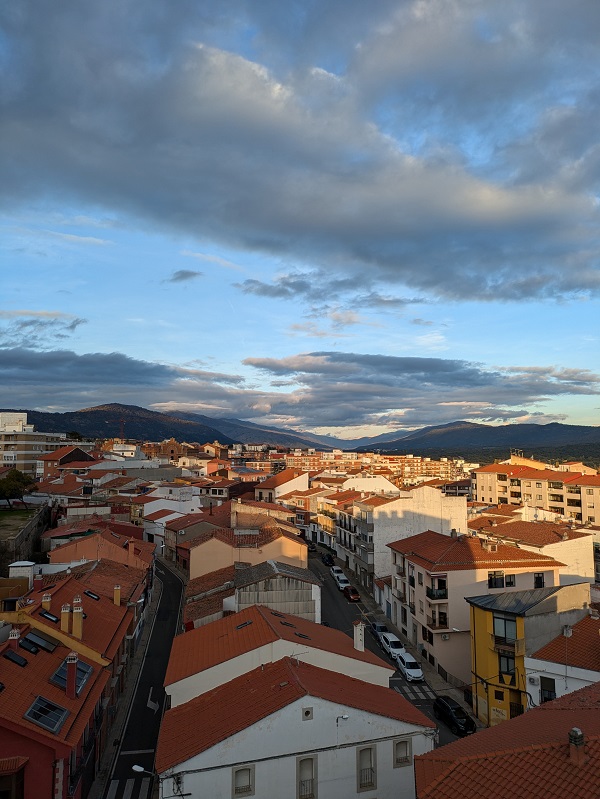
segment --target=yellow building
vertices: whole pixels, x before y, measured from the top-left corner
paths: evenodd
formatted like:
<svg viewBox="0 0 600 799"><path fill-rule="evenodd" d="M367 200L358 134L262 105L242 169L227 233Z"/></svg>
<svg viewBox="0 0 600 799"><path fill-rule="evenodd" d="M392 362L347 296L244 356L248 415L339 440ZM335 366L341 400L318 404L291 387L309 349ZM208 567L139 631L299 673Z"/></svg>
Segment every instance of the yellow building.
<svg viewBox="0 0 600 799"><path fill-rule="evenodd" d="M524 658L560 634L564 626L574 624L588 614L590 590L588 582L569 585L465 598L470 607L472 692L474 713L484 723L491 726L521 714L531 706L525 671Z"/></svg>

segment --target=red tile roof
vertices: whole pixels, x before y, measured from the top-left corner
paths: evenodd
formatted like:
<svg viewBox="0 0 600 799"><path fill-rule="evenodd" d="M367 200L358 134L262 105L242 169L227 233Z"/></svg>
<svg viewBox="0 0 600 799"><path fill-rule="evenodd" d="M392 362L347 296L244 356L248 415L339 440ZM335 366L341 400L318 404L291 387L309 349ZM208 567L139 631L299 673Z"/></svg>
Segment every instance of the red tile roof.
<svg viewBox="0 0 600 799"><path fill-rule="evenodd" d="M415 774L418 799L507 799L565 799L600 796L600 682L547 703L515 718L415 758ZM575 727L583 731L585 739L582 761L577 765L570 759L568 734Z"/></svg>
<svg viewBox="0 0 600 799"><path fill-rule="evenodd" d="M390 668L388 664L367 650L362 652L355 649L353 639L344 633L289 614L283 614L260 605L255 605L207 625L174 638L164 685L169 685L260 647L279 640L285 640L297 643L301 640L303 645L330 652L385 668ZM306 635L308 639L298 638L295 633Z"/></svg>
<svg viewBox="0 0 600 799"><path fill-rule="evenodd" d="M565 565L552 558L505 544L497 543L495 552L485 548L483 540L475 536L462 535L455 538L432 531L427 531L395 542L388 545L392 550L405 556L412 562L421 566L429 571L438 569L446 571L504 567L517 568L539 567L549 569Z"/></svg>
<svg viewBox="0 0 600 799"><path fill-rule="evenodd" d="M183 762L305 697L310 696L427 729L435 726L428 718L395 691L287 658L264 665L167 712L163 720L156 755L156 771L160 773ZM194 631L179 637L194 635Z"/></svg>
<svg viewBox="0 0 600 799"><path fill-rule="evenodd" d="M259 490L276 488L302 475L308 473L301 470L289 468L283 470L264 481L257 486Z"/></svg>
<svg viewBox="0 0 600 799"><path fill-rule="evenodd" d="M536 652L530 655L530 657L555 663L564 666L566 657L569 666L593 671L600 672L600 619L588 616L572 626L572 633L568 641L568 651L565 646L566 640L562 634L558 636Z"/></svg>
<svg viewBox="0 0 600 799"><path fill-rule="evenodd" d="M491 530L486 527L485 531L493 535L528 545L540 547L565 541L570 541L585 537L591 534L580 530L575 530L564 524L540 521L536 522L515 521L494 526Z"/></svg>

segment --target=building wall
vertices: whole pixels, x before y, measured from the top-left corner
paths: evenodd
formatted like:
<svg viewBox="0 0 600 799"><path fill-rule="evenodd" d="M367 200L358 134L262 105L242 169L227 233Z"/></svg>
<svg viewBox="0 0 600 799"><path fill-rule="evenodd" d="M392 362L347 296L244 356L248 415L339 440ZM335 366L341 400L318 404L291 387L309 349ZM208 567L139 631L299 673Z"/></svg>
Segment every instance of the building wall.
<svg viewBox="0 0 600 799"><path fill-rule="evenodd" d="M302 647L295 643L279 639L271 643L230 659L200 673L192 675L165 688L166 692L171 698L171 707L190 701L195 697L265 664L277 661L285 657L299 658L302 662L362 680L371 684L387 687L394 670L381 660L381 666L309 646L307 641L301 641Z"/></svg>
<svg viewBox="0 0 600 799"><path fill-rule="evenodd" d="M524 661L527 677L527 686L535 704L539 706L543 701L541 679L543 677L554 681L555 694L557 698L600 681L600 672L579 668L569 665L569 638L564 638L565 646L564 663L558 663L526 657Z"/></svg>
<svg viewBox="0 0 600 799"><path fill-rule="evenodd" d="M209 796L213 799L232 799L232 765L254 764L255 797L265 799L298 799L298 759L308 756L316 757L315 778L315 796L321 799L344 799L358 795L367 799L396 796L405 799L415 799L413 761L402 767L394 767L393 741L402 738L411 741L412 756L432 750L433 742L420 728L319 699L311 696L290 705L175 768L174 772L183 771L181 790L194 796ZM366 746L375 748L377 788L357 792L358 749ZM174 783L168 779L163 784L163 797L171 795ZM311 718L304 718L304 711L311 708Z"/></svg>
<svg viewBox="0 0 600 799"><path fill-rule="evenodd" d="M242 562L254 565L270 560L280 561L301 568L307 568L307 548L304 542L294 540L284 535L259 547L232 547L216 538L212 538L198 545L189 549L189 580L193 579L216 570Z"/></svg>
<svg viewBox="0 0 600 799"><path fill-rule="evenodd" d="M321 591L319 585L279 575L236 590L236 611L242 610L253 605L264 605L275 609L281 612L291 614L321 624Z"/></svg>
<svg viewBox="0 0 600 799"><path fill-rule="evenodd" d="M43 744L34 736L30 737L0 726L0 752L2 758L6 758L24 756L30 758L24 769L24 796L28 799L55 799L55 776L58 781L62 770L55 771L54 765L58 755L54 748ZM64 792L58 796L66 795L66 772L59 783ZM60 761L63 765L68 765L68 761ZM37 694L32 694L32 703Z"/></svg>

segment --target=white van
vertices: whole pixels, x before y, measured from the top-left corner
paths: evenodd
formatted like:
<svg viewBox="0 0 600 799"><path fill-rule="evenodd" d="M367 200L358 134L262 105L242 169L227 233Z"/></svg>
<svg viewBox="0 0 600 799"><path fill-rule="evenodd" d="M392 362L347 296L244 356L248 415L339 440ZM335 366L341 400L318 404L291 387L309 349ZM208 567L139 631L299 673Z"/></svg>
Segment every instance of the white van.
<svg viewBox="0 0 600 799"><path fill-rule="evenodd" d="M380 640L381 645L384 650L393 660L397 662L398 655L406 653L403 645L399 638L393 633L389 632L381 633Z"/></svg>

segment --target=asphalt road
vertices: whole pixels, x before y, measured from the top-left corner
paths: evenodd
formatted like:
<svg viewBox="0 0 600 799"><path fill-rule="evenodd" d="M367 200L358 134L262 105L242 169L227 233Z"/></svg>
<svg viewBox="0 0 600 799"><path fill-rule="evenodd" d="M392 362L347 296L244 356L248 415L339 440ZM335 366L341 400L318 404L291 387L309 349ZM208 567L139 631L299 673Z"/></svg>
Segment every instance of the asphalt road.
<svg viewBox="0 0 600 799"><path fill-rule="evenodd" d="M156 576L162 583L162 591L155 615L147 621L152 627L145 656L122 739L119 744L111 779L108 784L104 799L147 799L150 795L156 745L166 697L163 685L171 648L171 643L177 631L183 587L180 579L161 563L156 565ZM147 773L137 773L132 770L132 765L140 765Z"/></svg>
<svg viewBox="0 0 600 799"><path fill-rule="evenodd" d="M322 619L332 627L342 631L353 638L353 622L361 617L367 624L374 618L382 619L383 613L374 613L362 602L349 602L338 588L329 570L321 561L321 551L309 555L309 568L323 581L322 598ZM437 724L433 712L433 704L436 694L426 681L419 683L409 683L397 669L394 676L390 678L390 687L401 694L416 707ZM395 663L381 648L367 629L365 636L365 647L394 667ZM438 725L439 735L438 747L457 739L445 724L441 723ZM346 572L352 584L356 585L350 574Z"/></svg>

